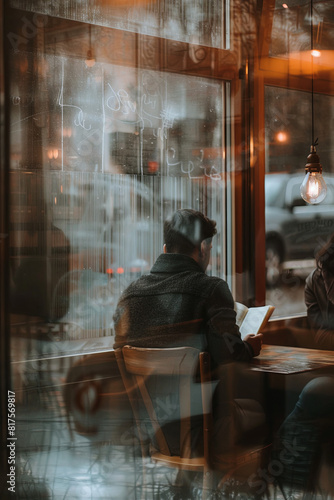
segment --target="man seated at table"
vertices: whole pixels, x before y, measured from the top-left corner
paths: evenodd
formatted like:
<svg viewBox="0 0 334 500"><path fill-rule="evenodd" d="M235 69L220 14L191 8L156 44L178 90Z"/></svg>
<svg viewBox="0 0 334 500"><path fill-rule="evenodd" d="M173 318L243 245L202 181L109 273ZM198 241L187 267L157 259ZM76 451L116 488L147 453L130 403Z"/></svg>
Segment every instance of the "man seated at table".
<svg viewBox="0 0 334 500"><path fill-rule="evenodd" d="M216 233L216 222L199 212L188 209L182 209L175 212L164 224L164 242L163 253L159 256L148 275L141 276L124 291L120 299L114 316L115 330L115 348L121 347L127 344L142 347L164 347L189 346L210 352L213 368L221 367L228 361L249 361L261 351L262 335L249 334L242 341L236 321L233 298L226 282L221 278L209 276L205 273L210 259L213 237ZM246 432L262 426L264 419L261 405L247 394L251 387L246 387L246 398L228 401L225 381L219 384L214 402L214 418L216 423L214 435L215 443L226 447L233 446L237 439L234 434L242 430ZM179 453L177 442L173 450L175 454ZM172 442L172 431L169 438Z"/></svg>

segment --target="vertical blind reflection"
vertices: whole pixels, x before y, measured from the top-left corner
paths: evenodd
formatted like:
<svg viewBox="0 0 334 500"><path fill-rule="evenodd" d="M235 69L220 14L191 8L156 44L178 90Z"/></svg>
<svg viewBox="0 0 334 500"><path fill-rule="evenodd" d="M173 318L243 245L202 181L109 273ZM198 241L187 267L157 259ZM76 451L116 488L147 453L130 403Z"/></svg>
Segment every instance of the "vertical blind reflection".
<svg viewBox="0 0 334 500"><path fill-rule="evenodd" d="M206 78L158 72L98 63L92 68L87 68L83 60L69 59L52 54L43 57L19 52L13 54L11 116L11 306L14 313L40 317L44 322L62 322L69 339L112 335L112 318L119 296L130 282L149 270L163 248L162 227L164 218L180 207L200 210L217 221L218 231L214 246L210 272L223 278L227 275L225 247L227 229L226 220L232 215L226 211L226 199L229 189L227 181L224 136L229 137L229 131L222 132L226 111L223 105L224 83ZM31 71L21 73L22 61ZM36 63L40 71L34 73Z"/></svg>
<svg viewBox="0 0 334 500"><path fill-rule="evenodd" d="M228 24L229 14L228 7L230 3L219 0L114 0L110 3L110 0L69 0L50 3L43 0L11 0L12 7L57 17L91 23L159 37L220 48L225 48L225 38L228 33L224 23Z"/></svg>
<svg viewBox="0 0 334 500"><path fill-rule="evenodd" d="M112 318L119 295L130 282L149 270L162 249L162 220L179 207L189 207L203 211L218 222L218 234L213 251L212 262L212 272L216 275L223 275L225 270L221 261L221 247L224 224L224 186L222 182L202 178L193 183L186 178L93 173L57 172L11 172L12 186L18 190L16 197L12 196L11 269L13 282L12 299L12 311L19 314L41 316L47 321L58 321L67 325L69 338L109 335L112 331Z"/></svg>

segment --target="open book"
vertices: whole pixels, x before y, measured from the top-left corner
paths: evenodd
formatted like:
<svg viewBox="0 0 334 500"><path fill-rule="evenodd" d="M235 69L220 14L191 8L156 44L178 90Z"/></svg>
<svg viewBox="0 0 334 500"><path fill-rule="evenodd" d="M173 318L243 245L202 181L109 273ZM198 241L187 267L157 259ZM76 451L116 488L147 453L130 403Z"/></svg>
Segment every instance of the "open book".
<svg viewBox="0 0 334 500"><path fill-rule="evenodd" d="M248 308L248 307L238 302L235 302L236 320L242 339L249 334L255 334L260 333L266 324L273 312L275 307L270 305L255 307Z"/></svg>

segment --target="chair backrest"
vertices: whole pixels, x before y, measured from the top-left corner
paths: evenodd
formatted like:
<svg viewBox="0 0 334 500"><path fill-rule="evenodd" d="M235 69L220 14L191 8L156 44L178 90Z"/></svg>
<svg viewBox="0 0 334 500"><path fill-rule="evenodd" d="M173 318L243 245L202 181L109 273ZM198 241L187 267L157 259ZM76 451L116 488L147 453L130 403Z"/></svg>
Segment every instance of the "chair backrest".
<svg viewBox="0 0 334 500"><path fill-rule="evenodd" d="M116 359L118 360L120 372L131 403L139 432L143 426L140 419L138 404L138 398L142 401L145 407L154 432L159 451L165 455L171 456L171 452L166 437L158 419L155 406L148 389L148 382L151 377L169 376L175 381L175 385L168 387L168 393L179 392L180 442L180 457L189 459L191 452L191 418L192 414L191 395L192 386L200 381L201 387L203 418L204 451L208 454L208 446L206 441L209 436L211 408L211 394L209 354L190 347L164 348L160 349L154 348L143 348L126 346L116 351ZM195 379L199 369L200 378Z"/></svg>

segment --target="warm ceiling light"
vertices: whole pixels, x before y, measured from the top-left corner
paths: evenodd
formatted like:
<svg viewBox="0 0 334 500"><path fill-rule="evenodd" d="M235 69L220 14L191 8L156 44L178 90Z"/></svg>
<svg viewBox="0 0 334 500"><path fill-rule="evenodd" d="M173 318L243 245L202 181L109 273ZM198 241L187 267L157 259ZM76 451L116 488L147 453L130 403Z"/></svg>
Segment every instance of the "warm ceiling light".
<svg viewBox="0 0 334 500"><path fill-rule="evenodd" d="M59 154L58 149L56 148L52 148L52 147L48 149L47 154L47 155L50 160L55 159L57 159Z"/></svg>
<svg viewBox="0 0 334 500"><path fill-rule="evenodd" d="M66 128L68 127L63 127L63 133L62 131L63 137L68 137L69 139L72 135L72 129L70 127Z"/></svg>
<svg viewBox="0 0 334 500"><path fill-rule="evenodd" d="M288 137L286 132L282 131L281 131L276 134L276 138L278 142L282 143L286 142Z"/></svg>
<svg viewBox="0 0 334 500"><path fill-rule="evenodd" d="M321 56L321 52L318 50L314 50L316 49L312 50L311 51L311 55L314 57L319 57Z"/></svg>
<svg viewBox="0 0 334 500"><path fill-rule="evenodd" d="M285 3L284 4L283 2L282 7L286 9L288 8L288 5Z"/></svg>

